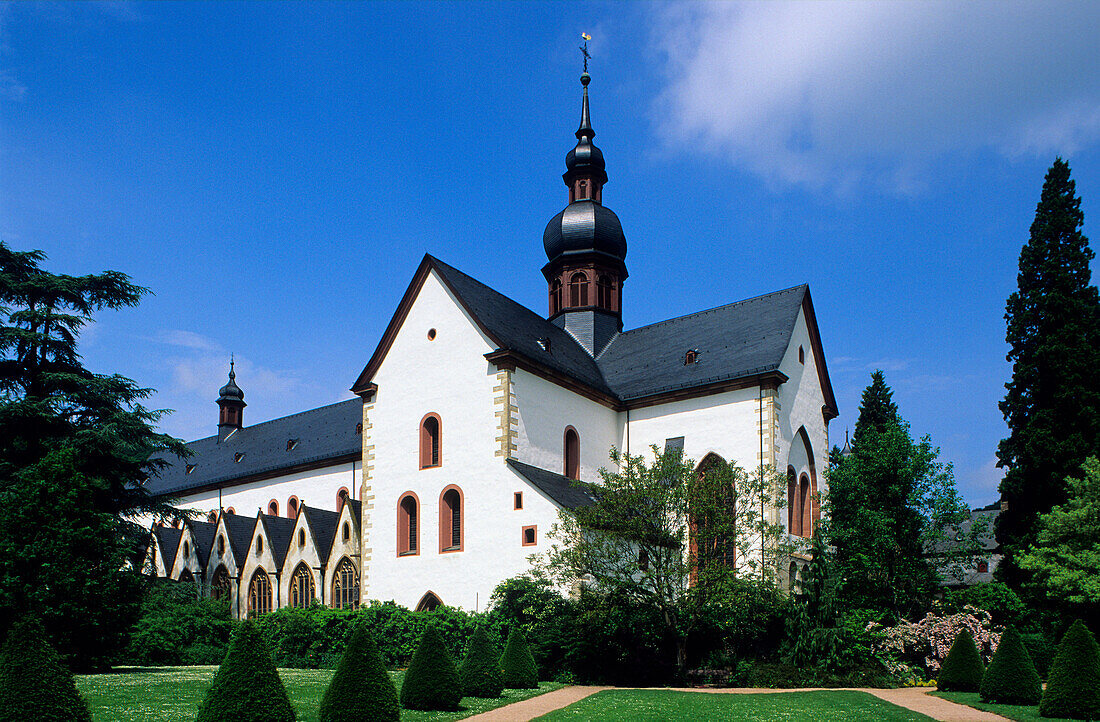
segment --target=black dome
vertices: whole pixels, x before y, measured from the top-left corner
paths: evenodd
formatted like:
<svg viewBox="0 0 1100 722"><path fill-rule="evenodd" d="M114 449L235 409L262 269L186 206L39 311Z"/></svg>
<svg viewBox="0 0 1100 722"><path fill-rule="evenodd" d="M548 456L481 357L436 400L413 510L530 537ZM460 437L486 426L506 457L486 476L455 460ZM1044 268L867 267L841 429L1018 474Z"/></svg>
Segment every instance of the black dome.
<svg viewBox="0 0 1100 722"><path fill-rule="evenodd" d="M627 251L627 244L620 222L615 213L593 200L581 200L570 204L550 220L544 232L544 246L548 259L552 261L562 254L595 251L607 254L624 261Z"/></svg>
<svg viewBox="0 0 1100 722"><path fill-rule="evenodd" d="M601 150L586 138L582 138L575 148L570 150L566 157L567 175L576 171L593 170L600 172L605 171L605 160ZM603 182L606 182L606 174L604 173Z"/></svg>
<svg viewBox="0 0 1100 722"><path fill-rule="evenodd" d="M229 374L229 382L219 390L219 397L218 401L243 401L244 397L244 391L235 383L235 373L232 362Z"/></svg>

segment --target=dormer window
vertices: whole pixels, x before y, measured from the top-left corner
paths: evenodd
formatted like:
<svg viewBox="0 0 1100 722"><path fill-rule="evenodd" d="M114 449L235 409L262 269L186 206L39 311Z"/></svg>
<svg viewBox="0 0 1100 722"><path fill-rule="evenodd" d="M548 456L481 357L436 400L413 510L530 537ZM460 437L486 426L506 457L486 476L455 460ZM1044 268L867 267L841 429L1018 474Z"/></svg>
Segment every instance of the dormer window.
<svg viewBox="0 0 1100 722"><path fill-rule="evenodd" d="M290 451L296 448L299 442L299 439L292 438L287 440L286 451Z"/></svg>
<svg viewBox="0 0 1100 722"><path fill-rule="evenodd" d="M185 474L189 475L193 473L197 466L198 465L192 464L186 464L185 470Z"/></svg>
<svg viewBox="0 0 1100 722"><path fill-rule="evenodd" d="M236 463L240 463L243 459L245 457L245 453L243 452L238 452L234 454L234 462Z"/></svg>
<svg viewBox="0 0 1100 722"><path fill-rule="evenodd" d="M551 342L548 337L538 338L538 344L545 352L550 353L551 349Z"/></svg>
<svg viewBox="0 0 1100 722"><path fill-rule="evenodd" d="M684 365L692 365L698 363L698 357L699 353L698 350L693 349L686 351L684 358Z"/></svg>

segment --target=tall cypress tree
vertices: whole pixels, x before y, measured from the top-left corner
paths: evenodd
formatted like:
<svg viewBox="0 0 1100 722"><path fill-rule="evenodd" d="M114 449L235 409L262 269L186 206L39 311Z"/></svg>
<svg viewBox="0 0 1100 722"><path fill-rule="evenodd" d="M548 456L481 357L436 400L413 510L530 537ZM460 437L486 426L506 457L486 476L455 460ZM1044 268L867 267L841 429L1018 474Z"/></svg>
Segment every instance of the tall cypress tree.
<svg viewBox="0 0 1100 722"><path fill-rule="evenodd" d="M867 438L869 432L873 431L881 434L889 428L895 427L901 424L897 406L892 399L892 391L885 381L883 371L875 370L872 374L872 383L862 392L860 407L851 442L853 449L862 440Z"/></svg>
<svg viewBox="0 0 1100 722"><path fill-rule="evenodd" d="M1006 309L1008 358L1013 364L1013 374L1000 407L1011 433L998 445L998 465L1007 470L999 490L1007 507L998 518L997 537L1007 555L1000 569L1010 584L1023 581L1013 556L1024 551L1036 536L1038 516L1067 501L1066 477L1076 474L1087 455L1095 454L1100 438L1100 319L1100 301L1088 267L1094 255L1082 231L1083 215L1068 164L1058 157L1047 173L1028 241L1019 256L1018 290L1009 297Z"/></svg>

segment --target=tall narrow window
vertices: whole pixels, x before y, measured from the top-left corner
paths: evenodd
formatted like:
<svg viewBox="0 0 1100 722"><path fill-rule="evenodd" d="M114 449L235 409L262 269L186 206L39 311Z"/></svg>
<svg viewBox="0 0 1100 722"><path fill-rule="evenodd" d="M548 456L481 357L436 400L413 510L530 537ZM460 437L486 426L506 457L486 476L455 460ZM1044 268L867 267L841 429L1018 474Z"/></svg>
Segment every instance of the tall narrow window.
<svg viewBox="0 0 1100 722"><path fill-rule="evenodd" d="M798 488L796 478L796 473L794 467L788 467L787 476L788 533L792 535L800 535L800 529L801 515L798 509L799 501Z"/></svg>
<svg viewBox="0 0 1100 722"><path fill-rule="evenodd" d="M569 285L570 303L571 307L581 307L589 305L588 298L588 281L587 276L583 273L576 273L571 276Z"/></svg>
<svg viewBox="0 0 1100 722"><path fill-rule="evenodd" d="M253 616L272 612L272 589L269 575L262 569L257 569L253 575L249 587L249 613Z"/></svg>
<svg viewBox="0 0 1100 722"><path fill-rule="evenodd" d="M291 605L296 608L305 609L311 605L316 595L313 575L308 566L303 562L296 567L291 581Z"/></svg>
<svg viewBox="0 0 1100 722"><path fill-rule="evenodd" d="M350 493L346 487L342 487L337 493L336 510L338 513L342 511L344 504L350 499Z"/></svg>
<svg viewBox="0 0 1100 722"><path fill-rule="evenodd" d="M574 428L570 426L566 428L564 436L564 475L569 478L574 479L579 479L580 463L580 447L579 436Z"/></svg>
<svg viewBox="0 0 1100 722"><path fill-rule="evenodd" d="M211 583L211 597L217 600L225 599L229 596L230 590L230 578L225 565L219 565L213 575Z"/></svg>
<svg viewBox="0 0 1100 722"><path fill-rule="evenodd" d="M332 606L338 608L358 609L359 603L359 575L354 565L349 558L344 557L337 566L334 576L333 583Z"/></svg>
<svg viewBox="0 0 1100 722"><path fill-rule="evenodd" d="M439 535L441 552L448 552L461 551L463 546L462 511L462 495L460 490L457 486L451 485L444 490L440 497L439 514Z"/></svg>
<svg viewBox="0 0 1100 722"><path fill-rule="evenodd" d="M420 469L441 466L441 422L439 416L433 413L425 416L421 423L420 436Z"/></svg>
<svg viewBox="0 0 1100 722"><path fill-rule="evenodd" d="M295 518L297 517L299 501L295 496L291 496L288 500L287 507L287 514L288 518Z"/></svg>
<svg viewBox="0 0 1100 722"><path fill-rule="evenodd" d="M811 537L812 533L811 510L812 512L811 497L811 487L809 477L803 473L800 479L800 510L801 514L800 531L801 536L807 538Z"/></svg>
<svg viewBox="0 0 1100 722"><path fill-rule="evenodd" d="M419 503L415 494L410 492L401 497L398 508L397 538L397 551L399 556L406 555L414 555L418 553L419 526L418 521Z"/></svg>
<svg viewBox="0 0 1100 722"><path fill-rule="evenodd" d="M613 310L613 286L610 277L601 274L597 279L597 306L602 309Z"/></svg>
<svg viewBox="0 0 1100 722"><path fill-rule="evenodd" d="M556 278L551 282L550 293L550 307L551 315L558 313L562 307L562 283L560 279Z"/></svg>
<svg viewBox="0 0 1100 722"><path fill-rule="evenodd" d="M268 515L273 516L278 516L279 512L279 506L277 501L273 499L269 501L268 511Z"/></svg>

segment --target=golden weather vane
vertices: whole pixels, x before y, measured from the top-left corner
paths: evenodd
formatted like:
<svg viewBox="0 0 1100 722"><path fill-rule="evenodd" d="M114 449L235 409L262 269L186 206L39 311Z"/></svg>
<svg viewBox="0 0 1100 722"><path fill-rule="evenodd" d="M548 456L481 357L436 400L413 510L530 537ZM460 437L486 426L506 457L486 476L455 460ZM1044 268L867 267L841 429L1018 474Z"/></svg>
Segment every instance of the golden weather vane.
<svg viewBox="0 0 1100 722"><path fill-rule="evenodd" d="M584 60L584 73L587 73L587 65L591 57L587 49L587 42L592 39L591 36L586 33L582 33L581 36L584 44L579 49L581 50Z"/></svg>

